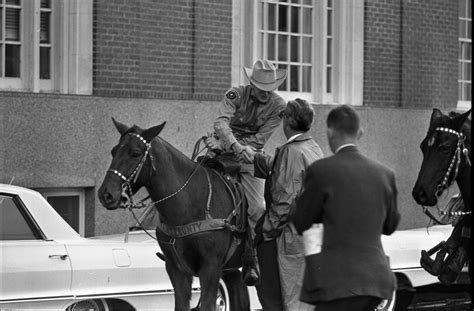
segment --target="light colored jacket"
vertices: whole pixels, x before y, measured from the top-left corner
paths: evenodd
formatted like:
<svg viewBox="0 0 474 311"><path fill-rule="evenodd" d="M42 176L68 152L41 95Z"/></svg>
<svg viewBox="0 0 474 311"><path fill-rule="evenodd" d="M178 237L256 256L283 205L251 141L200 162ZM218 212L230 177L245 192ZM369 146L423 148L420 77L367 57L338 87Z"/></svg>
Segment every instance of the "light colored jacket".
<svg viewBox="0 0 474 311"><path fill-rule="evenodd" d="M265 241L277 239L278 257L282 295L286 310L311 310L315 307L305 305L299 301L300 292L302 284L305 264L303 238L299 236L293 226L288 223L287 217L290 211L295 205L295 199L302 189L305 169L316 160L322 158L323 154L319 146L308 133L304 133L293 140L276 149L274 158L261 154L255 154L254 173L256 177L266 178L266 187L265 191L266 207L265 218L263 224L263 237Z"/></svg>

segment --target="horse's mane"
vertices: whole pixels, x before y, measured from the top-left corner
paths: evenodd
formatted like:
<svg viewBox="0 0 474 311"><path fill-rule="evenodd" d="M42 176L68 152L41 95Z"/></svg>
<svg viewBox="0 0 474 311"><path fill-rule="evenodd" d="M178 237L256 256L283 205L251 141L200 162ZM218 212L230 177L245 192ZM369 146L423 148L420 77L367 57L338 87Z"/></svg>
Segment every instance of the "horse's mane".
<svg viewBox="0 0 474 311"><path fill-rule="evenodd" d="M166 146L166 148L170 150L181 157L182 158L187 160L192 163L195 163L188 156L161 137L160 136L156 136L153 140L159 140L162 144ZM137 134L142 135L145 130L134 124L134 125L130 127L127 131L123 133L121 137L130 133L134 133Z"/></svg>

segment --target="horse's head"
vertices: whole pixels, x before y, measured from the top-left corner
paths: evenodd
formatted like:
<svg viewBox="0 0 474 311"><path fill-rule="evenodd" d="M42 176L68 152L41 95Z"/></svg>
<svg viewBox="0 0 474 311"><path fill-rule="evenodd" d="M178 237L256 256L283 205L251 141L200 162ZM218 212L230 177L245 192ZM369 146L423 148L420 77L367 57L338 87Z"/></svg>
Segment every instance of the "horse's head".
<svg viewBox="0 0 474 311"><path fill-rule="evenodd" d="M439 195L454 182L460 166L463 161L468 161L470 151L466 151L470 146L470 122L466 122L471 110L463 114L453 113L449 115L444 115L439 109L433 109L428 131L420 146L423 154L423 160L417 180L413 189L412 194L417 203L424 206L436 206Z"/></svg>
<svg viewBox="0 0 474 311"><path fill-rule="evenodd" d="M125 207L130 200L129 196L146 184L151 174L153 167L150 151L152 140L160 133L166 123L144 130L136 126L128 127L112 118L115 125L121 136L118 144L112 150L112 161L101 186L98 193L101 204L108 209L115 209L119 207Z"/></svg>

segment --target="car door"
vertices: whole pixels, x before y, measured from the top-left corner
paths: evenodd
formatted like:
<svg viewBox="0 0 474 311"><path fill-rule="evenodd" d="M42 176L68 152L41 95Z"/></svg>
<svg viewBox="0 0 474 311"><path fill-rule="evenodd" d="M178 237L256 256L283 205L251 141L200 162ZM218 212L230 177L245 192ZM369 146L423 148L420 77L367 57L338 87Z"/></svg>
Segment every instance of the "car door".
<svg viewBox="0 0 474 311"><path fill-rule="evenodd" d="M19 196L0 193L0 280L0 303L17 302L33 302L39 300L59 300L71 298L71 263L64 245L47 239L41 231Z"/></svg>

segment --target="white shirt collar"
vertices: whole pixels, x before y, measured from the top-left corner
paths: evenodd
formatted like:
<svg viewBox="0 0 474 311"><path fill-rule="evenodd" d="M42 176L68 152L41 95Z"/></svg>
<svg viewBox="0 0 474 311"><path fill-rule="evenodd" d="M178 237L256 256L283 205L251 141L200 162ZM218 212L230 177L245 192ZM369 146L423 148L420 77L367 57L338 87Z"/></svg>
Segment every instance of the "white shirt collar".
<svg viewBox="0 0 474 311"><path fill-rule="evenodd" d="M300 133L296 134L291 137L287 140L287 144L288 143L294 140L298 137L302 135L304 133Z"/></svg>
<svg viewBox="0 0 474 311"><path fill-rule="evenodd" d="M355 144L351 143L347 143L349 144L344 144L340 146L336 149L335 153L337 153L342 149L349 146L355 146Z"/></svg>

